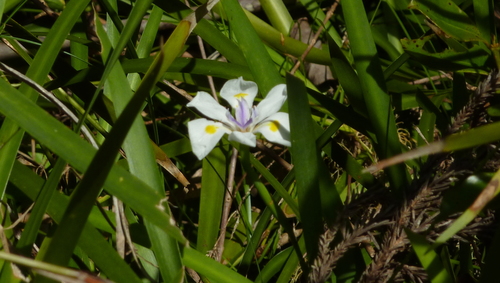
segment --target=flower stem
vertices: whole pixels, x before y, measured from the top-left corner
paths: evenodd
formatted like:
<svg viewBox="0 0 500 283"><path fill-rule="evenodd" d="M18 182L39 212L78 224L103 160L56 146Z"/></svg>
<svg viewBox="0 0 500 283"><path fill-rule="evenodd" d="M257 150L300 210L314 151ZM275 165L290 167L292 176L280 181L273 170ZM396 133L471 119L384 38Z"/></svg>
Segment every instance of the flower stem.
<svg viewBox="0 0 500 283"><path fill-rule="evenodd" d="M227 183L227 188L225 196L224 205L223 209L221 222L220 233L215 249L215 260L221 262L223 252L224 248L225 236L227 228L228 220L233 199L234 182L234 178L238 154L238 150L233 147L229 170L228 178Z"/></svg>

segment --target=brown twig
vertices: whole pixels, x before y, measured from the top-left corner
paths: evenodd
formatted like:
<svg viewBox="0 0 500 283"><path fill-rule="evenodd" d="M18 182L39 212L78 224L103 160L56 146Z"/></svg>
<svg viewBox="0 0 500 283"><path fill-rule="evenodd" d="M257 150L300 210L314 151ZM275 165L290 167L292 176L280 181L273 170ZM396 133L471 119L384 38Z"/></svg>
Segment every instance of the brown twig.
<svg viewBox="0 0 500 283"><path fill-rule="evenodd" d="M293 74L297 71L301 64L305 59L305 58L313 48L324 28L324 27L332 16L337 7L339 3L339 1L335 1L330 8L326 14L322 24L317 31L309 44L307 48L296 63L290 73Z"/></svg>
<svg viewBox="0 0 500 283"><path fill-rule="evenodd" d="M212 75L211 77L209 74L207 77L212 94L212 95L217 102L218 102L218 99L214 84ZM204 59L208 59L207 58L202 38L199 36L197 36L198 44L202 58Z"/></svg>
<svg viewBox="0 0 500 283"><path fill-rule="evenodd" d="M273 159L281 165L288 171L290 171L293 167L293 165L292 165L285 160L279 156L273 151L270 149L259 140L257 142L257 146L260 150Z"/></svg>

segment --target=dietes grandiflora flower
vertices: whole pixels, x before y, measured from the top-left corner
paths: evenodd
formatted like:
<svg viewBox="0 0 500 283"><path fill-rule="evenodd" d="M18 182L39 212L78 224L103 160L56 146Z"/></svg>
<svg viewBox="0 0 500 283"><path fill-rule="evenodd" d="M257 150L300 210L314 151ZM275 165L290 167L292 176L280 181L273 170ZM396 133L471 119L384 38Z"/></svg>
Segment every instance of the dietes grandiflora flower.
<svg viewBox="0 0 500 283"><path fill-rule="evenodd" d="M287 113L278 112L287 99L286 84L277 84L257 106L252 106L258 91L257 84L251 81L246 81L241 78L226 81L219 94L233 109L234 115L226 108L221 105L209 94L202 91L198 92L196 96L187 106L192 107L211 120L203 118L188 122L188 130L193 152L200 160L210 153L224 134L228 134L230 140L252 147L256 147L256 133L262 134L268 141L291 147L290 138L289 117Z"/></svg>

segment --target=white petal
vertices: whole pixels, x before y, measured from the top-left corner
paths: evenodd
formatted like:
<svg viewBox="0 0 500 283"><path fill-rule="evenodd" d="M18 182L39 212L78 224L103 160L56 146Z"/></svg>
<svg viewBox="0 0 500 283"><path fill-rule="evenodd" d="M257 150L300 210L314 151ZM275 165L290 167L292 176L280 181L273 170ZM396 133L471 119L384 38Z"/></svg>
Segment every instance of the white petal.
<svg viewBox="0 0 500 283"><path fill-rule="evenodd" d="M254 123L258 123L263 120L278 112L283 105L287 98L287 92L285 84L279 84L272 88L266 97L258 104L256 108L257 112L257 117Z"/></svg>
<svg viewBox="0 0 500 283"><path fill-rule="evenodd" d="M249 132L245 132L233 131L229 136L229 140L232 141L236 141L240 143L251 147L255 147L256 145L256 137L253 133Z"/></svg>
<svg viewBox="0 0 500 283"><path fill-rule="evenodd" d="M193 107L205 116L212 119L220 121L226 123L231 124L227 118L226 114L229 110L222 106L209 94L205 92L201 91L197 93L194 99L187 104L188 107Z"/></svg>
<svg viewBox="0 0 500 283"><path fill-rule="evenodd" d="M254 131L262 134L268 141L280 144L289 147L291 146L290 137L289 114L282 112L278 112L268 118L260 123L254 130Z"/></svg>
<svg viewBox="0 0 500 283"><path fill-rule="evenodd" d="M235 110L238 106L238 99L244 99L251 108L258 91L258 87L256 83L251 81L245 81L241 76L237 79L233 79L226 82L222 88L220 92L221 97L225 99L231 106Z"/></svg>
<svg viewBox="0 0 500 283"><path fill-rule="evenodd" d="M189 136L191 143L193 153L201 160L207 155L208 155L225 133L230 133L231 131L225 127L222 123L212 121L202 118L203 119L198 119L188 122L188 128Z"/></svg>

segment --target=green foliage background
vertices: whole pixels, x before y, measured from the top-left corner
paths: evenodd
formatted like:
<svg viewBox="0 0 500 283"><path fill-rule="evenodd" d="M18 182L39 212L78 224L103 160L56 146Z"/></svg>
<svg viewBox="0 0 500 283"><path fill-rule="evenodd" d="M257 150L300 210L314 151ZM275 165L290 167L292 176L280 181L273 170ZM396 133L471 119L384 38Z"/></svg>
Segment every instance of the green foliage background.
<svg viewBox="0 0 500 283"><path fill-rule="evenodd" d="M412 0L364 1L266 0L252 2L254 13L244 10L237 0L203 1L176 1L77 0L27 1L9 0L0 2L1 37L7 50L1 58L0 101L0 157L1 223L0 282L26 281L123 282L422 282L494 282L500 250L495 212L498 204L500 123L498 94L500 57L497 37L500 9L493 0ZM240 77L257 82L262 99L275 84L287 83L288 101L281 111L289 112L292 145L289 149L263 141L258 148L250 148L229 142L225 137L202 162L192 154L186 124L200 115L185 106L197 91L218 91L226 80ZM229 219L222 218L226 188L236 187ZM363 169L380 161L379 170L395 157L400 159L381 171ZM227 230L219 236L221 223L227 223ZM213 249L224 238L223 250ZM316 46L312 40L316 32L320 41ZM239 150L234 163L232 147Z"/></svg>

